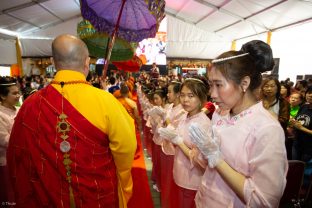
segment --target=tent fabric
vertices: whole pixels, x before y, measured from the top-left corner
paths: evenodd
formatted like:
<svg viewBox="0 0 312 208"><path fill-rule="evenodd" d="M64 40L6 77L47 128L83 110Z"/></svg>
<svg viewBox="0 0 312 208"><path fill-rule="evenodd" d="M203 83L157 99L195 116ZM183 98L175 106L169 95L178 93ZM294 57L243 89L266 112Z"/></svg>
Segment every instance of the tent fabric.
<svg viewBox="0 0 312 208"><path fill-rule="evenodd" d="M194 25L184 22L174 17L168 16L167 19L167 57L182 57L193 58L208 59L213 58L220 54L220 53L229 49L232 43L222 38L217 35L199 28Z"/></svg>
<svg viewBox="0 0 312 208"><path fill-rule="evenodd" d="M58 24L52 27L44 28L40 30L32 31L34 32L30 33L25 37L20 38L20 40L22 48L22 56L25 57L45 57L50 56L52 55L51 44L53 40L57 35L66 33L72 35L77 36L77 25L82 19L81 17L77 17L75 18L64 22L60 24Z"/></svg>
<svg viewBox="0 0 312 208"><path fill-rule="evenodd" d="M16 55L15 42L17 41L10 39L0 39L0 65L7 65L17 63Z"/></svg>
<svg viewBox="0 0 312 208"><path fill-rule="evenodd" d="M52 56L52 51L51 46L53 39L20 39L21 44L22 56L27 57L41 57Z"/></svg>
<svg viewBox="0 0 312 208"><path fill-rule="evenodd" d="M272 0L261 1L251 0L166 0L166 6L165 10L168 21L168 46L167 57L174 57L205 58L213 58L226 48L230 48L229 45L233 40L239 40L251 36L265 33L270 30L274 32L280 28L289 25L305 22L311 22L312 18L312 6L311 1L304 0L300 1ZM2 2L0 6L0 29L6 29L14 32L18 32L22 37L20 37L23 46L22 56L48 56L51 54L43 44L29 44L34 37L53 38L62 33L67 33L76 35L76 25L81 19L80 4L78 0L65 1L61 0L41 0L37 1L27 0L12 0ZM49 44L51 40L46 40L45 43Z"/></svg>

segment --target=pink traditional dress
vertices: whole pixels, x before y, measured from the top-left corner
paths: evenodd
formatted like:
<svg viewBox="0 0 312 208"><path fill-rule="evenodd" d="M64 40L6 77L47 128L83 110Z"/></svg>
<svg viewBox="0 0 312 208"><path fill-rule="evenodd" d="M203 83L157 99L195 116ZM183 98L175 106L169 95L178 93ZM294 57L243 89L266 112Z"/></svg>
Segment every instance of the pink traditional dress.
<svg viewBox="0 0 312 208"><path fill-rule="evenodd" d="M240 173L246 176L244 187L244 200L246 204L238 198L238 197L218 173L216 169L211 169L207 167L195 199L196 203L196 207L201 208L211 207L215 208L250 207L278 207L280 198L281 198L286 184L286 176L288 168L285 146L285 139L283 130L277 120L271 116L269 112L263 108L262 103L259 103L231 118L229 114L223 117L216 113L213 116L212 122L219 133L221 141L221 151L223 159L234 169Z"/></svg>
<svg viewBox="0 0 312 208"><path fill-rule="evenodd" d="M9 179L9 175L6 158L6 154L12 127L13 127L14 120L18 112L19 108L15 108L15 110L6 107L0 104L0 202L6 203L7 202L14 202L14 193Z"/></svg>
<svg viewBox="0 0 312 208"><path fill-rule="evenodd" d="M177 194L177 186L173 179L173 165L174 161L175 147L172 143L167 140L163 139L162 142L162 151L160 152L160 156L161 184L160 189L161 187L161 207L166 208L176 208L176 203L178 199ZM186 117L187 113L183 108L181 104L174 106L172 104L168 106L166 113L166 124L172 125L175 128L177 128L180 121Z"/></svg>
<svg viewBox="0 0 312 208"><path fill-rule="evenodd" d="M163 120L163 119L161 116L157 115L153 116L149 116L148 122L149 121L150 122L152 131L153 132L152 143L152 161L153 165L152 170L152 179L156 184L159 189L161 185L160 173L161 175L160 168L160 157L162 140L159 135L158 130L158 128L162 126Z"/></svg>
<svg viewBox="0 0 312 208"><path fill-rule="evenodd" d="M196 192L199 188L204 172L199 168L195 166L191 163L189 158L185 155L179 147L176 147L173 170L173 177L175 182L178 186L182 188L178 192L179 196L178 197L178 205L175 207L195 207L194 199ZM180 137L182 137L184 144L190 148L194 145L191 141L189 134L189 127L192 123L196 123L200 124L204 128L211 129L211 122L205 113L201 111L197 114L189 117L185 117L185 119L180 122L177 131Z"/></svg>
<svg viewBox="0 0 312 208"><path fill-rule="evenodd" d="M149 117L147 112L152 108L152 105L146 97L147 96L143 96L141 100L143 115L143 121L144 127L143 125L144 136L145 146L147 150L148 155L151 156L152 156L152 138L153 136L151 132L151 125L149 120L148 119Z"/></svg>

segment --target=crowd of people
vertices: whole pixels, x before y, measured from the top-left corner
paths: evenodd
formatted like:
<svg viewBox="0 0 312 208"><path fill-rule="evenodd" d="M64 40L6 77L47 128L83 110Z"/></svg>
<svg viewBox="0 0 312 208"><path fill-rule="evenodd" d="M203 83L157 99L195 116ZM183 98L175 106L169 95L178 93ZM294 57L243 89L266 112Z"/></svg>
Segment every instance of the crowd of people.
<svg viewBox="0 0 312 208"><path fill-rule="evenodd" d="M245 44L240 51L230 51L222 54L216 59L212 61L213 65L204 78L199 76L175 80L167 76L156 79L148 73L142 73L139 79L140 83L138 90L140 103L143 109L143 120L145 140L153 161L154 189L161 192L161 203L163 207L278 207L281 198L286 185L286 177L288 169L288 160L301 160L307 164L311 163L312 151L310 147L312 143L311 109L311 81L301 80L294 86L288 79L280 82L275 76L262 77L260 74L273 68L272 51L268 45L260 41L252 41ZM158 103L160 90L167 93L167 104ZM308 169L302 190L308 190L311 176ZM217 108L208 110L212 116L201 117L202 113L207 111L205 103ZM179 103L170 98L174 91L179 98ZM173 91L178 81L180 90Z"/></svg>
<svg viewBox="0 0 312 208"><path fill-rule="evenodd" d="M208 69L206 76L171 77L164 75L160 75L155 64L151 73L143 72L136 77L112 74L105 81L95 75L89 75L89 55L85 44L75 37L68 35L60 35L52 42L53 60L57 72L54 78L43 80L39 77L24 80L2 77L0 81L0 198L1 202L14 202L19 207L42 207L46 206L59 207L126 207L132 193L131 165L139 150L136 139L136 132L143 132L143 143L153 163L152 174L153 188L161 194L161 207L169 208L240 207L278 207L287 182L288 160L299 160L312 164L312 88L311 81L301 80L294 86L289 79L280 82L276 77L269 76L264 78L261 74L272 69L274 64L272 51L269 45L261 41L254 40L243 45L240 51L226 51L212 61L212 67ZM308 190L310 180L309 175L303 186L303 190Z"/></svg>

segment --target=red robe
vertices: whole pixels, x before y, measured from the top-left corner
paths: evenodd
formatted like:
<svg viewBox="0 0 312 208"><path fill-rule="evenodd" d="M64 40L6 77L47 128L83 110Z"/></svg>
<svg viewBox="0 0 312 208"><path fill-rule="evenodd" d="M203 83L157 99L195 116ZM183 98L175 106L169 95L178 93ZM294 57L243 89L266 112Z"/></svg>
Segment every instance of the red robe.
<svg viewBox="0 0 312 208"><path fill-rule="evenodd" d="M60 144L62 140L56 128L58 120L58 116L61 112L61 94L50 85L39 91L27 99L16 118L13 128L7 153L7 162L15 191L16 207L69 207L69 185L66 179L66 171L63 162L63 154L60 150ZM67 120L71 125L71 130L66 134L70 136L67 140L71 145L70 158L73 162L71 165L72 186L76 207L118 207L118 195L116 169L109 147L109 141L107 135L93 125L87 120L64 98L64 113L68 116Z"/></svg>

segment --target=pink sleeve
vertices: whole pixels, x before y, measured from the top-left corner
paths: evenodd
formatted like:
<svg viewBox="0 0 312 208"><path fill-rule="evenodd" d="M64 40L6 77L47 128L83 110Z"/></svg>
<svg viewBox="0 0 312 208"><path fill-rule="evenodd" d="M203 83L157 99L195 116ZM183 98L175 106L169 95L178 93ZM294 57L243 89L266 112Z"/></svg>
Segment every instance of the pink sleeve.
<svg viewBox="0 0 312 208"><path fill-rule="evenodd" d="M257 131L257 138L253 144L250 144L250 149L249 156L250 154L249 167L250 167L249 176L245 181L244 188L244 196L247 207L278 207L279 201L282 195L286 185L286 177L288 166L284 141L285 140L283 130L274 125L270 125L262 128Z"/></svg>
<svg viewBox="0 0 312 208"><path fill-rule="evenodd" d="M0 118L0 146L3 147L7 147L8 145L9 140L10 136L10 131L8 129L8 124L6 122L8 121L6 121L2 118Z"/></svg>

